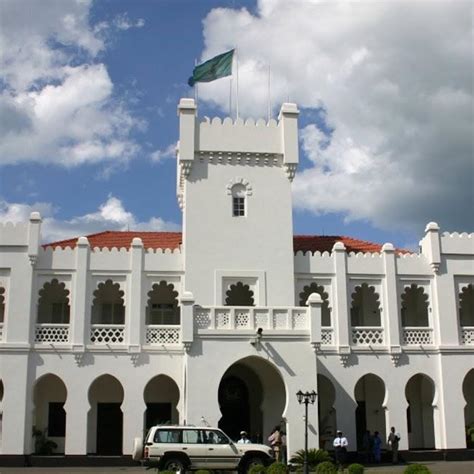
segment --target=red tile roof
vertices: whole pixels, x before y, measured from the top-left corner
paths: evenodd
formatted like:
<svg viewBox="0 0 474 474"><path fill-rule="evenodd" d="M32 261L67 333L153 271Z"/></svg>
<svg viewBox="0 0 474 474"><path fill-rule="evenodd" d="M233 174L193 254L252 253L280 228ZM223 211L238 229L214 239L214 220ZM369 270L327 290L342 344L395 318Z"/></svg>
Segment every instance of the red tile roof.
<svg viewBox="0 0 474 474"><path fill-rule="evenodd" d="M106 231L87 236L91 248L114 248L129 248L134 237L141 238L146 249L174 249L179 248L182 242L182 236L181 232L162 232ZM360 252L367 253L380 252L382 245L366 241L343 236L326 236L304 235L296 235L293 239L295 252L299 251L322 252L326 251L331 252L333 245L339 241L343 242L348 252ZM59 247L63 248L67 247L74 248L78 239L76 238L46 244L44 247ZM408 253L405 250L397 249L397 253Z"/></svg>

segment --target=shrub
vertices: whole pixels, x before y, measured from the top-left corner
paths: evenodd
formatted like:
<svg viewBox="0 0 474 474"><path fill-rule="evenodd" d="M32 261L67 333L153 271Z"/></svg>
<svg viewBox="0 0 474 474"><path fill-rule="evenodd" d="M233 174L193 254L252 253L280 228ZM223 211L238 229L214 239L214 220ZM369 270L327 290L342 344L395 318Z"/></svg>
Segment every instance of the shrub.
<svg viewBox="0 0 474 474"><path fill-rule="evenodd" d="M403 470L404 474L431 474L431 472L428 468L427 466L420 464L415 464L417 463L408 465L404 471Z"/></svg>
<svg viewBox="0 0 474 474"><path fill-rule="evenodd" d="M167 470L162 470L162 471L158 469L157 468L157 472L160 474L176 474L176 472Z"/></svg>
<svg viewBox="0 0 474 474"><path fill-rule="evenodd" d="M364 466L360 464L356 463L355 463L348 465L348 473L351 474L363 474L364 472Z"/></svg>
<svg viewBox="0 0 474 474"><path fill-rule="evenodd" d="M203 469L198 469L200 470L195 471L195 474L211 474L211 471Z"/></svg>
<svg viewBox="0 0 474 474"><path fill-rule="evenodd" d="M264 474L266 473L266 469L265 466L261 465L254 465L249 469L248 474Z"/></svg>
<svg viewBox="0 0 474 474"><path fill-rule="evenodd" d="M314 469L318 465L321 463L330 461L331 457L328 452L322 449L308 449L308 465L310 469ZM304 450L298 450L290 460L290 463L295 464L298 466L303 466L304 462Z"/></svg>
<svg viewBox="0 0 474 474"><path fill-rule="evenodd" d="M337 474L337 469L335 465L331 462L330 461L326 461L319 464L318 465L316 469L316 473L319 474Z"/></svg>
<svg viewBox="0 0 474 474"><path fill-rule="evenodd" d="M272 464L266 469L266 474L285 474L287 473L287 469L286 465L280 462L276 462Z"/></svg>

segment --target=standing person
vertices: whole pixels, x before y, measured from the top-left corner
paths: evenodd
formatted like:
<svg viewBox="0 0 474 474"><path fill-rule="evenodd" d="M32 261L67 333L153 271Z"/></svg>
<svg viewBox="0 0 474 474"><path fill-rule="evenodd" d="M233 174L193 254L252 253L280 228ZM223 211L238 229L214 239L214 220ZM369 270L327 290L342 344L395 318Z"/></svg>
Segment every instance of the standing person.
<svg viewBox="0 0 474 474"><path fill-rule="evenodd" d="M237 442L237 443L242 444L250 444L251 442L246 431L241 431L240 434L241 437L240 438Z"/></svg>
<svg viewBox="0 0 474 474"><path fill-rule="evenodd" d="M282 441L281 428L278 424L273 430L268 439L273 450L275 460L278 462L282 461L281 460L281 449Z"/></svg>
<svg viewBox="0 0 474 474"><path fill-rule="evenodd" d="M395 427L391 427L391 429L390 433L388 437L388 443L391 448L392 454L392 463L394 464L398 464L398 453L400 437L400 434L395 431Z"/></svg>
<svg viewBox="0 0 474 474"><path fill-rule="evenodd" d="M336 463L340 469L344 469L344 467L346 460L348 441L346 437L344 437L342 431L337 431L337 435L333 442L333 446L335 449L335 459Z"/></svg>
<svg viewBox="0 0 474 474"><path fill-rule="evenodd" d="M371 434L369 430L366 430L363 437L362 444L365 461L367 463L371 462L372 457L372 453L373 447L372 438Z"/></svg>
<svg viewBox="0 0 474 474"><path fill-rule="evenodd" d="M379 435L379 431L375 431L373 438L373 451L374 459L376 463L380 463L381 459L381 453L382 441Z"/></svg>

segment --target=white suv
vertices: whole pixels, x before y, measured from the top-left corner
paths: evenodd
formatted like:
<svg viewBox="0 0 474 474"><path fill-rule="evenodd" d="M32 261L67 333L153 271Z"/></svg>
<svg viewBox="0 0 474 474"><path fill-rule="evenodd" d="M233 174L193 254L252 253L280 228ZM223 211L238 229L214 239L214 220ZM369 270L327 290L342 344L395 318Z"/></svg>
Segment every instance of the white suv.
<svg viewBox="0 0 474 474"><path fill-rule="evenodd" d="M232 442L227 435L217 428L203 427L162 425L151 427L145 438L145 442L140 438L135 439L133 459L139 460L146 465L155 465L161 470L168 470L183 473L187 470L205 469L214 470L222 470L227 469L247 472L250 467L257 464L266 465L273 463L272 451L269 447L261 444L242 444Z"/></svg>

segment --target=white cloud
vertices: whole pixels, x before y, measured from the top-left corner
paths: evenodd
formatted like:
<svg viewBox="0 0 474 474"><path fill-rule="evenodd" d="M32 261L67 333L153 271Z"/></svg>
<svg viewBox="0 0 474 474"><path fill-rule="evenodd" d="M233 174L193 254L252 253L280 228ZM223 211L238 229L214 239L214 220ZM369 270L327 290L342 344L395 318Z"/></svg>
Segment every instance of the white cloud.
<svg viewBox="0 0 474 474"><path fill-rule="evenodd" d="M173 143L169 145L163 150L157 150L151 153L150 157L153 162L160 162L166 159L173 158L176 156L176 150L177 144Z"/></svg>
<svg viewBox="0 0 474 474"><path fill-rule="evenodd" d="M473 63L471 2L462 0L455 2L371 2L260 0L255 16L245 10L218 8L211 11L204 21L205 58L239 45L240 112L245 116L266 116L267 68L271 63L273 104L280 104L289 98L303 109L317 111L325 118L326 127L318 128L317 122L301 129L302 149L313 166L299 173L294 182L295 208L309 210L317 214L331 212L344 214L348 220L362 219L387 229L422 229L426 222L436 219L443 227L455 230L472 230L474 223L468 213L458 211L474 206L473 187ZM228 80L200 85L200 99L215 103L226 111L228 102Z"/></svg>
<svg viewBox="0 0 474 474"><path fill-rule="evenodd" d="M142 28L145 24L145 19L141 18L135 21L131 20L126 13L122 13L124 14L117 15L114 19L113 23L115 27L121 30L127 30L131 28Z"/></svg>
<svg viewBox="0 0 474 474"><path fill-rule="evenodd" d="M0 94L0 164L10 164L25 161L36 161L70 166L103 161L125 162L137 154L140 147L131 137L132 130L143 128L143 121L133 116L125 104L114 95L114 86L105 65L97 61L98 55L105 47L104 31L110 27L104 22L94 26L89 23L90 0L75 1L71 0L33 2L25 0L14 1L2 0L2 27L0 31L0 78L4 84ZM129 18L125 15L121 15L121 24ZM137 27L139 22L130 22L131 27Z"/></svg>
<svg viewBox="0 0 474 474"><path fill-rule="evenodd" d="M10 203L0 199L0 222L23 222L28 220L32 211L40 211L42 218L42 236L44 242L51 242L90 234L107 230L117 230L121 231L130 230L155 231L176 231L181 228L175 223L163 220L159 217L152 217L147 221L141 222L130 212L125 209L120 199L110 195L106 201L100 205L97 211L80 216L76 216L70 219L60 219L56 218L57 210L51 203L44 203L40 202L30 205L22 203Z"/></svg>

